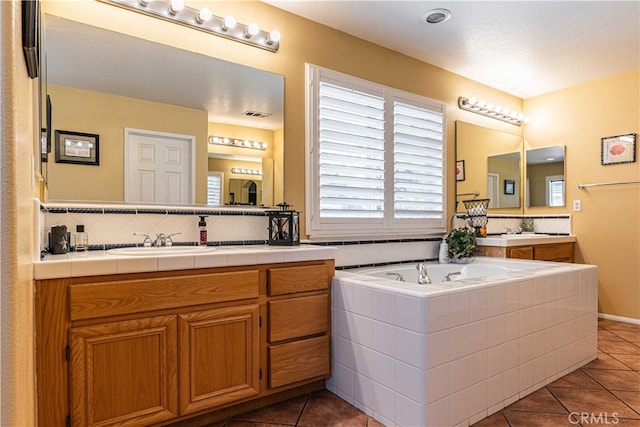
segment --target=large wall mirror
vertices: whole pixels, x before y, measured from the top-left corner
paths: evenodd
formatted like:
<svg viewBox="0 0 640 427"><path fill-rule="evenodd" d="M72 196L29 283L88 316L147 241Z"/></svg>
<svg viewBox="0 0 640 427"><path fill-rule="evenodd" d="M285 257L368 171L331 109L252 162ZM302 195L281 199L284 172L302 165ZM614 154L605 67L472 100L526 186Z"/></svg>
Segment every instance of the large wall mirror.
<svg viewBox="0 0 640 427"><path fill-rule="evenodd" d="M457 210L462 207L461 201L477 198L490 200L489 209L493 212L506 209L510 212L522 212L522 163L523 139L519 136L460 121L456 121L456 192Z"/></svg>
<svg viewBox="0 0 640 427"><path fill-rule="evenodd" d="M169 160L184 163L193 188L189 203L211 204L211 200L218 200L216 203L272 206L282 201L282 157L284 152L284 76L46 14L43 18L44 49L46 53L46 92L51 100L51 152L43 157L43 176L46 177L48 196L47 201L116 202L153 203L128 197L125 188L132 182L124 176L131 176L131 154L126 141L125 128L157 132L163 135L193 135L196 141L191 151L168 155ZM148 188L165 183L172 194L171 179L160 184L145 181L161 174L160 167L150 166L143 180ZM209 144L209 135L243 141L242 146ZM220 198L209 198L212 177L219 177ZM99 161L95 161L90 148L96 135ZM88 143L82 139L89 139L89 148L64 148L73 143ZM265 144L266 150L245 147ZM59 131L71 132L72 138L66 138ZM157 203L174 203L172 200L157 200Z"/></svg>
<svg viewBox="0 0 640 427"><path fill-rule="evenodd" d="M530 149L526 150L526 203L527 207L536 207L543 206L554 207L565 206L565 155L563 146L551 146L542 148Z"/></svg>

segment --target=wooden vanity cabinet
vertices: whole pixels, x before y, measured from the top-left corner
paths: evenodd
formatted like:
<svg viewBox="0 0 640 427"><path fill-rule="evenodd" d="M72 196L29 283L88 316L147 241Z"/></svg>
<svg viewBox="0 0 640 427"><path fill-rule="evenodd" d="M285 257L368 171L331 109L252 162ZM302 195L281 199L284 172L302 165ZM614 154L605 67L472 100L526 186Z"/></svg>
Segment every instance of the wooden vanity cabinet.
<svg viewBox="0 0 640 427"><path fill-rule="evenodd" d="M532 260L545 261L567 262L574 263L574 256L575 242L565 242L563 243L549 243L533 245L513 246L504 247L496 246L477 246L477 255L484 256L508 258Z"/></svg>
<svg viewBox="0 0 640 427"><path fill-rule="evenodd" d="M334 269L331 260L294 263L200 270L87 277L36 281L36 354L38 425L49 426L163 425L196 416L207 416L222 409L228 412L240 403L255 408L275 401L266 397L278 391L287 390L327 378L330 372L329 321L330 284ZM275 297L267 295L267 279L273 270L275 279L269 284L286 283L295 287ZM269 372L268 386L263 386L262 371Z"/></svg>

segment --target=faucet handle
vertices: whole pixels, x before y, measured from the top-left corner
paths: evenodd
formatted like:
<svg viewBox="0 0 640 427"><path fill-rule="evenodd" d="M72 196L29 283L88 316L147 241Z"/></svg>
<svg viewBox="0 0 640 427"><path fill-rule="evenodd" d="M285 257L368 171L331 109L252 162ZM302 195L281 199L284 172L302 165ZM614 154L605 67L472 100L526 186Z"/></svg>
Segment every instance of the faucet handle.
<svg viewBox="0 0 640 427"><path fill-rule="evenodd" d="M145 233L134 232L133 235L136 236L144 236L144 237L143 244L142 242L143 247L151 247L153 244L153 242L149 235Z"/></svg>
<svg viewBox="0 0 640 427"><path fill-rule="evenodd" d="M171 246L173 245L173 241L171 237L175 235L181 235L181 232L175 232L167 235L166 234L165 241L165 246Z"/></svg>

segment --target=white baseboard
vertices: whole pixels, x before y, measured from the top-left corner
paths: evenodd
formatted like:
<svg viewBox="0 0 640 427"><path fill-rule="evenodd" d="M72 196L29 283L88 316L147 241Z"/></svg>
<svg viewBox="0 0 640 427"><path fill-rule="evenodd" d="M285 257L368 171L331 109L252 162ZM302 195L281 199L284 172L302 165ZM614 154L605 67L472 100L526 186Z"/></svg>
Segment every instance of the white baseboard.
<svg viewBox="0 0 640 427"><path fill-rule="evenodd" d="M633 324L640 325L640 319L619 316L602 313L598 313L598 317L603 319L616 321Z"/></svg>

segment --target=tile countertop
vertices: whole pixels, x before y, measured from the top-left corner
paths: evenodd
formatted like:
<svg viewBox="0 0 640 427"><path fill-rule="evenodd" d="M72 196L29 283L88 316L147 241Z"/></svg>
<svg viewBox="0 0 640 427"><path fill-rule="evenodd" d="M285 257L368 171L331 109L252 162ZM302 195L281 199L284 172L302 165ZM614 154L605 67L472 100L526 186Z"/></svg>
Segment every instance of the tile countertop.
<svg viewBox="0 0 640 427"><path fill-rule="evenodd" d="M190 269L265 264L330 259L335 259L337 252L336 248L325 246L302 245L298 246L262 246L241 246L209 247L206 252L200 253L176 254L167 254L152 256L112 255L106 251L72 252L62 255L48 255L42 260L34 262L34 280L89 276Z"/></svg>
<svg viewBox="0 0 640 427"><path fill-rule="evenodd" d="M477 246L492 246L507 247L528 245L541 244L548 244L559 243L576 242L576 237L573 235L564 236L537 234L517 234L513 235L501 235L491 236L484 238L477 238Z"/></svg>

